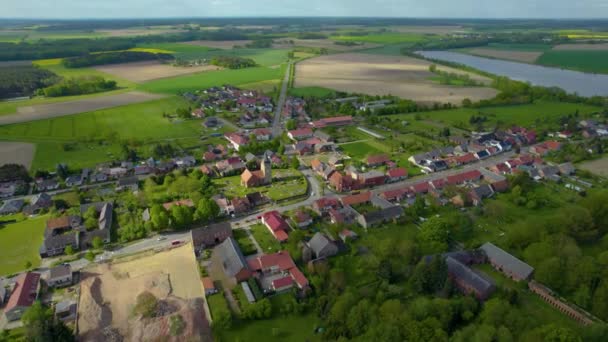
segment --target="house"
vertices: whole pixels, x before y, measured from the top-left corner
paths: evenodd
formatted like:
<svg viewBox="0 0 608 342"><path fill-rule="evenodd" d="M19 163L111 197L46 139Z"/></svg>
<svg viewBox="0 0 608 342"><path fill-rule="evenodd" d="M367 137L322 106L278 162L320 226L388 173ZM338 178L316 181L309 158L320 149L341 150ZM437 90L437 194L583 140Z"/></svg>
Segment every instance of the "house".
<svg viewBox="0 0 608 342"><path fill-rule="evenodd" d="M12 214L19 213L24 204L24 200L20 199L15 199L17 200L5 201L3 204L0 208L0 215L7 215Z"/></svg>
<svg viewBox="0 0 608 342"><path fill-rule="evenodd" d="M338 192L343 192L350 191L353 187L354 183L353 179L349 176L344 175L339 172L333 172L329 178L329 184Z"/></svg>
<svg viewBox="0 0 608 342"><path fill-rule="evenodd" d="M304 228L311 225L313 222L312 217L306 212L302 210L297 210L292 217L292 220L297 227L300 228Z"/></svg>
<svg viewBox="0 0 608 342"><path fill-rule="evenodd" d="M38 192L50 191L58 189L60 185L59 184L56 179L45 179L41 180L36 181L36 188Z"/></svg>
<svg viewBox="0 0 608 342"><path fill-rule="evenodd" d="M366 158L366 163L368 167L375 167L383 165L390 161L390 157L386 154L382 154L378 155L372 155Z"/></svg>
<svg viewBox="0 0 608 342"><path fill-rule="evenodd" d="M202 280L203 287L205 291L205 295L208 296L217 293L218 291L214 284L213 280L209 277L203 277Z"/></svg>
<svg viewBox="0 0 608 342"><path fill-rule="evenodd" d="M480 171L478 170L473 170L469 171L466 171L466 172L448 176L446 177L448 185L461 185L467 182L477 181L481 179L482 179L482 175Z"/></svg>
<svg viewBox="0 0 608 342"><path fill-rule="evenodd" d="M558 165L559 171L561 175L568 176L572 175L576 172L576 168L574 166L571 162L567 162Z"/></svg>
<svg viewBox="0 0 608 342"><path fill-rule="evenodd" d="M49 287L57 288L67 286L72 286L72 270L70 264L61 264L50 269L48 278L46 282Z"/></svg>
<svg viewBox="0 0 608 342"><path fill-rule="evenodd" d="M65 183L66 187L70 187L83 185L82 184L82 179L81 175L73 175L66 178Z"/></svg>
<svg viewBox="0 0 608 342"><path fill-rule="evenodd" d="M372 196L370 203L371 206L352 208L359 214L356 218L357 222L364 228L369 228L378 224L392 221L397 219L403 215L404 211L402 207L395 205L388 201L378 196Z"/></svg>
<svg viewBox="0 0 608 342"><path fill-rule="evenodd" d="M191 238L195 251L199 252L206 248L217 245L223 242L227 239L232 237L233 235L231 224L228 222L223 222L219 223L215 223L205 227L198 228L191 230Z"/></svg>
<svg viewBox="0 0 608 342"><path fill-rule="evenodd" d="M534 146L530 147L530 153L541 157L547 155L549 152L556 151L561 149L561 143L556 141L547 141Z"/></svg>
<svg viewBox="0 0 608 342"><path fill-rule="evenodd" d="M229 279L231 283L236 284L240 282L245 281L251 277L251 272L247 262L237 242L231 237L229 237L217 246L214 248L213 257L216 264L221 266L225 274Z"/></svg>
<svg viewBox="0 0 608 342"><path fill-rule="evenodd" d="M301 128L303 129L298 129L289 131L287 135L291 140L296 141L307 139L312 137L313 133L312 129L308 128Z"/></svg>
<svg viewBox="0 0 608 342"><path fill-rule="evenodd" d="M15 285L4 309L4 313L8 322L16 321L20 319L25 311L31 306L37 298L40 288L40 273L26 272L20 274L15 280Z"/></svg>
<svg viewBox="0 0 608 342"><path fill-rule="evenodd" d="M72 322L76 321L77 313L77 302L70 300L65 300L58 302L55 306L55 318L65 323Z"/></svg>
<svg viewBox="0 0 608 342"><path fill-rule="evenodd" d="M248 261L249 269L254 272L254 276L259 279L263 289L266 291L284 291L290 289L295 285L298 289L303 290L309 286L309 282L301 271L297 267L295 263L287 251L282 251L272 254L264 254ZM292 280L290 285L287 280L276 281L288 277Z"/></svg>
<svg viewBox="0 0 608 342"><path fill-rule="evenodd" d="M139 180L137 176L132 176L130 177L126 177L120 178L117 182L116 192L117 191L123 191L127 190L132 191L137 191L139 188Z"/></svg>
<svg viewBox="0 0 608 342"><path fill-rule="evenodd" d="M287 230L289 229L289 225L287 223L279 213L278 211L271 211L263 214L261 217L262 224L266 226L272 234L279 242L283 242L287 241L288 237Z"/></svg>
<svg viewBox="0 0 608 342"><path fill-rule="evenodd" d="M312 207L313 211L315 211L318 215L323 216L327 214L328 214L329 210L332 209L337 209L341 207L340 200L337 198L323 197L313 202Z"/></svg>
<svg viewBox="0 0 608 342"><path fill-rule="evenodd" d="M182 157L174 158L173 161L177 167L181 169L185 168L189 168L195 166L196 164L196 159L192 156L184 156Z"/></svg>
<svg viewBox="0 0 608 342"><path fill-rule="evenodd" d="M359 183L362 187L371 187L380 185L385 184L386 180L385 174L379 171L372 170L368 172L357 175L357 179Z"/></svg>
<svg viewBox="0 0 608 342"><path fill-rule="evenodd" d="M494 195L494 191L492 187L488 184L485 184L474 188L469 192L469 196L473 205L478 206L482 204L483 199L488 198Z"/></svg>
<svg viewBox="0 0 608 342"><path fill-rule="evenodd" d="M314 145L312 145L306 141L298 141L293 146L293 148L299 156L303 156L312 154L314 151Z"/></svg>
<svg viewBox="0 0 608 342"><path fill-rule="evenodd" d="M314 256L314 259L318 259L327 258L338 254L338 246L333 242L328 239L323 233L317 232L305 245L305 249L308 248L312 252L312 256Z"/></svg>
<svg viewBox="0 0 608 342"><path fill-rule="evenodd" d="M409 188L401 188L399 189L389 190L382 193L378 195L388 201L395 202L400 202L410 195L411 193L411 189Z"/></svg>
<svg viewBox="0 0 608 342"><path fill-rule="evenodd" d="M339 117L323 118L322 119L312 122L311 125L315 128L322 128L330 126L332 127L336 127L352 125L353 124L353 120L352 116L337 116Z"/></svg>
<svg viewBox="0 0 608 342"><path fill-rule="evenodd" d="M388 170L386 174L386 175L388 179L387 181L391 183L396 182L398 182L407 178L408 174L408 173L407 169L403 168L399 167L401 168L396 168Z"/></svg>
<svg viewBox="0 0 608 342"><path fill-rule="evenodd" d="M534 268L489 242L487 242L480 247L480 250L484 252L489 263L496 269L516 281L529 280L534 272Z"/></svg>
<svg viewBox="0 0 608 342"><path fill-rule="evenodd" d="M491 279L472 269L454 257L448 256L445 260L447 267L449 279L453 282L460 291L467 295L473 294L477 299L483 301L489 298L492 293L496 290L496 287Z"/></svg>
<svg viewBox="0 0 608 342"><path fill-rule="evenodd" d="M248 144L248 138L245 136L239 133L228 133L224 135L226 136L225 137L233 147L236 151L239 151L240 147Z"/></svg>
<svg viewBox="0 0 608 342"><path fill-rule="evenodd" d="M340 200L344 206L350 206L368 203L371 201L373 194L370 192L365 192L357 194L342 197Z"/></svg>
<svg viewBox="0 0 608 342"><path fill-rule="evenodd" d="M251 171L247 168L241 175L241 185L248 188L253 187L257 187L265 185L268 185L272 183L272 167L271 162L269 158L264 158L260 166L260 170L256 171Z"/></svg>
<svg viewBox="0 0 608 342"><path fill-rule="evenodd" d="M272 131L270 129L266 128L259 128L252 131L252 133L257 137L255 138L259 141L268 141L270 140L272 135Z"/></svg>
<svg viewBox="0 0 608 342"><path fill-rule="evenodd" d="M343 229L339 234L340 239L344 242L346 242L349 240L355 240L359 237L358 236L354 231L347 229Z"/></svg>

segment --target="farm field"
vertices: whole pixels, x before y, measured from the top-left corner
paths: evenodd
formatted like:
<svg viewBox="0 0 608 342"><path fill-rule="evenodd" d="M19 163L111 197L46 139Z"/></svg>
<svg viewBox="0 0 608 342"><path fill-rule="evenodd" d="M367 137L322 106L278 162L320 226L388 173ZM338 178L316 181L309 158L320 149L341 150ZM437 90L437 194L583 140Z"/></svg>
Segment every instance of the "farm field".
<svg viewBox="0 0 608 342"><path fill-rule="evenodd" d="M435 75L427 70L431 63L419 59L402 56L392 56L356 53L346 53L309 59L296 64L295 87L309 87L313 86L334 89L347 92L375 95L384 95L391 94L423 103L445 102L460 103L465 97L475 101L494 97L497 91L488 87L467 87L439 85L428 79ZM487 78L476 75L470 74L472 78L482 82L490 82ZM455 69L439 66L440 70L460 73L464 72Z"/></svg>
<svg viewBox="0 0 608 342"><path fill-rule="evenodd" d="M471 49L462 50L460 51L474 55L493 58L509 60L528 63L533 63L544 53L540 51L505 50L500 49L482 48L473 48Z"/></svg>
<svg viewBox="0 0 608 342"><path fill-rule="evenodd" d="M350 46L336 44L336 40L326 39L307 39L285 38L283 39L277 39L273 45L274 47L279 48L307 47L314 48L325 48L331 51L341 52L374 48L378 47L381 45L368 42L362 42L360 45Z"/></svg>
<svg viewBox="0 0 608 342"><path fill-rule="evenodd" d="M203 129L199 120L173 121L162 117L162 112L171 113L180 106L187 105L184 99L176 97L170 98L57 118L3 126L0 127L0 136L5 140L29 142L36 144L36 152L32 165L32 169L54 169L57 163L69 161L71 167L91 166L96 163L113 159L120 150L120 141L134 140L139 141L162 141L173 142L177 139L190 139L197 140Z"/></svg>
<svg viewBox="0 0 608 342"><path fill-rule="evenodd" d="M89 76L99 76L108 79L116 80L118 88L133 88L134 83L118 75L112 75L89 67L79 68L68 68L63 65L61 58L56 58L54 59L48 59L33 61L33 65L37 66L44 69L47 69L62 77L67 78Z"/></svg>
<svg viewBox="0 0 608 342"><path fill-rule="evenodd" d="M581 116L589 115L600 110L601 108L582 104L551 102L537 102L532 104L477 108L460 108L449 110L442 110L417 113L424 119L434 121L452 126L464 127L472 130L469 120L472 115L479 116L479 115L486 116L488 120L487 123L493 125L499 121L505 126L514 125L514 124L526 127L534 127L541 128L549 126L555 128L556 120L563 115L574 114L577 110ZM415 116L412 114L389 115L388 117L411 121Z"/></svg>
<svg viewBox="0 0 608 342"><path fill-rule="evenodd" d="M252 41L250 40L243 40L221 41L198 40L198 41L183 42L183 44L202 47L206 47L214 49L232 49L236 46L244 46Z"/></svg>
<svg viewBox="0 0 608 342"><path fill-rule="evenodd" d="M201 90L214 86L219 86L225 84L229 84L237 86L263 81L278 80L283 77L285 70L285 66L275 68L261 67L249 68L237 70L228 69L216 71L183 76L158 80L148 82L139 86L141 90L157 93L163 93L176 94L181 92Z"/></svg>
<svg viewBox="0 0 608 342"><path fill-rule="evenodd" d="M95 67L94 69L116 77L121 77L129 80L129 81L139 83L162 78L173 77L190 74L209 71L215 71L222 68L213 65L209 65L186 67L176 67L168 64L164 64L154 61L146 61L144 62L140 62L117 64L104 65Z"/></svg>
<svg viewBox="0 0 608 342"><path fill-rule="evenodd" d="M136 91L130 92L98 97L93 97L73 101L18 107L17 114L0 116L0 125L6 125L31 121L41 120L67 116L80 113L133 104L146 102L159 99L163 97L162 95L145 93Z"/></svg>
<svg viewBox="0 0 608 342"><path fill-rule="evenodd" d="M602 157L604 158L584 162L576 166L577 167L603 177L608 177L608 157Z"/></svg>
<svg viewBox="0 0 608 342"><path fill-rule="evenodd" d="M386 44L409 43L415 43L423 41L428 39L428 37L422 34L408 33L381 33L379 34L371 34L359 36L340 35L331 37L332 40L346 41L365 42L369 43Z"/></svg>
<svg viewBox="0 0 608 342"><path fill-rule="evenodd" d="M553 50L558 51L568 51L572 50L579 51L594 51L598 50L602 51L604 50L608 50L608 43L588 44L582 43L578 43L580 44L561 44L554 47Z"/></svg>
<svg viewBox="0 0 608 342"><path fill-rule="evenodd" d="M537 63L543 65L577 70L579 71L597 73L608 73L608 50L554 50L546 52L538 59Z"/></svg>
<svg viewBox="0 0 608 342"><path fill-rule="evenodd" d="M369 155L381 153L385 152L385 151L374 146L366 141L355 141L357 142L344 143L339 145L343 152L348 155L352 158L357 159L362 159Z"/></svg>
<svg viewBox="0 0 608 342"><path fill-rule="evenodd" d="M320 87L299 87L297 88L290 88L288 91L289 95L297 97L317 97L321 98L326 97L332 97L335 92L334 90L326 88Z"/></svg>
<svg viewBox="0 0 608 342"><path fill-rule="evenodd" d="M12 142L0 141L0 166L10 162L11 163L20 164L25 166L28 170L31 166L33 158L35 151L35 145L30 143Z"/></svg>
<svg viewBox="0 0 608 342"><path fill-rule="evenodd" d="M0 221L8 221L16 218L17 223L10 223L0 227L0 276L12 274L24 270L26 262L30 262L34 268L40 265L40 260L38 250L43 240L43 234L48 216L44 215L29 219L25 219L21 214L1 217Z"/></svg>

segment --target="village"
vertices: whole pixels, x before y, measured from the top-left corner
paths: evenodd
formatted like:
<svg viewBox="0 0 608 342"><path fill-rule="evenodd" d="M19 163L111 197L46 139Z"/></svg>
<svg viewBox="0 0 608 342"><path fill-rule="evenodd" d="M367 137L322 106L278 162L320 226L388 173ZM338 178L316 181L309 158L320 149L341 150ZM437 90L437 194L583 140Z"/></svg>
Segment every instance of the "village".
<svg viewBox="0 0 608 342"><path fill-rule="evenodd" d="M419 216L427 207L441 207L435 212L481 210L486 202L511 191L511 181L525 178L534 183L560 187L565 191L582 194L594 186L593 182L576 177L577 169L571 162L557 163L545 158L560 152L574 137L571 131L558 132L540 140L535 130L517 126L508 129L449 136L444 146L409 155L392 151L353 153L346 147L353 142L337 138L353 133L382 144L387 133L378 127L371 127L352 115L330 116L311 120L302 98L288 97L279 111L284 134L273 137L271 127L276 109L271 98L261 93L225 85L183 95L197 105L190 115L207 128L227 119L239 129L223 134L224 143L210 144L202 155L176 155L169 158L106 163L74 173L37 175L28 185L23 179L2 184L1 216L44 217L44 234L37 253L42 260L41 266L13 274L0 282L0 329L19 328L22 314L39 299L52 307L57 318L92 338L103 336L105 328L119 335L142 336L148 328L157 330L165 316L136 329L123 326L114 319L92 326L92 305L113 311L102 302L119 300L103 284L103 299L95 298L91 288L95 282L112 282L107 278L114 268L128 267L131 271L157 257L169 264L182 257L195 275L166 270L170 282L183 281L191 286L180 294L161 292L145 283L134 285L133 299L151 291L158 301L176 301L183 308L182 317L190 317L190 300L202 299L204 315L203 331L211 326L229 327L235 316L241 320L271 318L267 308L286 303L295 307L318 294L313 278L336 257L362 254L359 238L387 226L418 230L432 217ZM422 256L419 263L431 265L438 260L446 266L448 279L460 292L485 302L500 288L497 281L479 269L479 265L491 265L501 277L527 285L529 291L580 324L588 325L597 319L534 279L534 268L487 240L467 250L457 241L450 241L453 251ZM606 136L606 126L591 120L579 121L579 136L583 139ZM390 102L356 104L362 111L371 111ZM78 201L66 201L65 193L79 193ZM140 241L141 248L129 247L131 241ZM356 101L355 97L335 101ZM190 321L187 331L195 329Z"/></svg>

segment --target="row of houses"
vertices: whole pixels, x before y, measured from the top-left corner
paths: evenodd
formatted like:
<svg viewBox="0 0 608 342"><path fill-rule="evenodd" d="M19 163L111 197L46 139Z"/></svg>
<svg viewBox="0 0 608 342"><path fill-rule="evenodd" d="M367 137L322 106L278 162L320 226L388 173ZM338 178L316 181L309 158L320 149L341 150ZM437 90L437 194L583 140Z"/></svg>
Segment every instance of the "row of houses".
<svg viewBox="0 0 608 342"><path fill-rule="evenodd" d="M375 195L371 192L365 192L363 193L341 197L324 197L313 202L312 208L318 215L329 219L331 223L338 224L358 224L364 228L369 228L384 223L394 221L402 217L404 213L403 208L388 201L380 196Z"/></svg>

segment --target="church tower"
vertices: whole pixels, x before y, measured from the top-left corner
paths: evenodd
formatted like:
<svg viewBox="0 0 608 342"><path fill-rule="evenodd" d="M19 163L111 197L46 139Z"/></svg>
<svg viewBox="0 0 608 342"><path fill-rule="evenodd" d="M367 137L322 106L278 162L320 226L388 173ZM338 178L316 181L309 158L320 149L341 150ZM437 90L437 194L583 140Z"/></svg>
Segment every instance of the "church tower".
<svg viewBox="0 0 608 342"><path fill-rule="evenodd" d="M269 157L265 156L261 164L261 169L262 173L264 176L263 183L266 184L271 184L272 180L272 170L271 161Z"/></svg>

